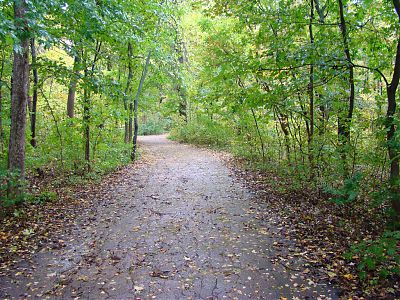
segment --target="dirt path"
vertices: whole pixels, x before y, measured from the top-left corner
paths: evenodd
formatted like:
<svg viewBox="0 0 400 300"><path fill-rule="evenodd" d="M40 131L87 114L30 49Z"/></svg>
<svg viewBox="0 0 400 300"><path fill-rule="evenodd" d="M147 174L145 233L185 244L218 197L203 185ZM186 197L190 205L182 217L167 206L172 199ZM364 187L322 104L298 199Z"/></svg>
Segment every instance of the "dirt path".
<svg viewBox="0 0 400 300"><path fill-rule="evenodd" d="M19 299L25 297L35 299L220 299L275 299L286 298L337 299L336 295L331 286L315 283L308 277L308 273L299 260L295 265L288 265L280 261L279 256L273 246L283 241L275 237L280 228L275 225L273 216L268 220L257 218L257 211L267 210L231 173L218 156L208 151L168 141L165 136L142 137L139 142L153 160L135 169L131 168L124 174L123 184L105 186L104 199L99 199L99 204L89 219L83 217L78 227L63 236L66 246L57 250L43 250L36 254L30 262L18 262L19 269L9 276L0 278L0 298Z"/></svg>

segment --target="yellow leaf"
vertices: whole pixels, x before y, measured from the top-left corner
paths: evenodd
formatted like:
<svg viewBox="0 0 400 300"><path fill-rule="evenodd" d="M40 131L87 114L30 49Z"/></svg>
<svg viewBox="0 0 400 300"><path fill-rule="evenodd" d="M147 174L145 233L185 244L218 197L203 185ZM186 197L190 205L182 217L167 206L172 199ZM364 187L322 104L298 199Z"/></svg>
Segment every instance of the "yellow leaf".
<svg viewBox="0 0 400 300"><path fill-rule="evenodd" d="M89 280L88 276L82 276L78 277L79 282L80 281L84 281L85 282L89 281Z"/></svg>
<svg viewBox="0 0 400 300"><path fill-rule="evenodd" d="M348 280L352 280L353 279L353 275L351 274L347 274L343 275L344 278Z"/></svg>
<svg viewBox="0 0 400 300"><path fill-rule="evenodd" d="M328 274L327 272L328 276L332 278L332 277L336 277L337 276L336 273L332 272L328 272Z"/></svg>
<svg viewBox="0 0 400 300"><path fill-rule="evenodd" d="M266 230L262 229L261 230L260 228L259 233L264 235L268 235L268 232Z"/></svg>

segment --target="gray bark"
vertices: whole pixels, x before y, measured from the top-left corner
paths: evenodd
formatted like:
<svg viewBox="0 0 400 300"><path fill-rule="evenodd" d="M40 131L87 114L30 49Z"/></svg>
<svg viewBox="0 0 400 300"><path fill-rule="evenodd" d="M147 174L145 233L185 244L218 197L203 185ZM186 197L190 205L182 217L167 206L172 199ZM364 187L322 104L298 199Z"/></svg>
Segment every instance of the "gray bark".
<svg viewBox="0 0 400 300"><path fill-rule="evenodd" d="M76 91L77 83L78 82L79 70L80 59L77 53L74 59L73 73L73 76L70 82L68 93L67 108L67 114L69 118L73 118L74 116L74 108Z"/></svg>
<svg viewBox="0 0 400 300"><path fill-rule="evenodd" d="M25 19L26 9L26 4L25 0L14 2L14 16L17 33L21 38L19 51L14 51L13 72L11 107L11 121L9 145L8 160L9 171L14 172L18 171L20 179L24 179L25 163L25 139L26 117L27 100L28 96L29 68L29 40L26 36L27 26L26 22L20 22ZM9 194L14 195L19 195L22 191L22 187L9 184Z"/></svg>

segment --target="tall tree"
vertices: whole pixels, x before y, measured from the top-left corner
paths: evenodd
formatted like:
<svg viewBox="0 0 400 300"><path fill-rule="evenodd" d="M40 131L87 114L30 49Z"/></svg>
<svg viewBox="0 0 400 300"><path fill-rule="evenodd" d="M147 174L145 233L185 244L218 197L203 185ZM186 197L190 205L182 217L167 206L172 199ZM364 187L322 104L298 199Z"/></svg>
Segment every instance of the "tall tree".
<svg viewBox="0 0 400 300"><path fill-rule="evenodd" d="M14 24L18 41L15 43L14 50L13 72L11 106L11 121L8 156L8 167L11 172L19 172L19 178L23 180L25 171L25 139L26 117L27 100L28 96L29 68L29 35L27 15L27 2L24 0L14 2ZM9 187L9 194L19 195L22 191L21 185L16 187L10 184Z"/></svg>
<svg viewBox="0 0 400 300"><path fill-rule="evenodd" d="M314 59L313 54L314 40L313 23L315 18L314 5L313 0L310 0L310 7L309 30L311 50L311 58L312 62L310 63L308 92L309 94L309 115L310 123L309 121L308 140L308 147L309 155L308 153L310 168L310 178L312 179L314 176L314 166L313 147L314 125L314 65L313 61Z"/></svg>
<svg viewBox="0 0 400 300"><path fill-rule="evenodd" d="M131 83L132 83L133 75L132 61L133 51L131 42L128 42L128 73L126 87L124 93L124 107L125 111L128 116L125 120L125 135L124 137L125 143L130 143L132 140L132 121L133 105L131 100L128 105L128 101L130 89Z"/></svg>
<svg viewBox="0 0 400 300"><path fill-rule="evenodd" d="M89 172L91 169L90 157L91 129L91 119L92 117L91 112L92 108L91 93L91 81L93 77L97 63L100 58L100 53L102 45L102 41L96 41L95 52L90 66L87 56L83 62L85 66L84 73L84 81L83 104L83 117L84 133L85 155L86 168ZM84 53L82 53L82 57L85 57Z"/></svg>
<svg viewBox="0 0 400 300"><path fill-rule="evenodd" d="M347 158L347 148L350 144L350 131L351 123L353 115L355 98L354 70L349 45L349 40L347 26L344 14L344 9L343 0L338 0L340 20L340 29L342 37L343 45L344 52L349 73L348 76L349 94L347 106L347 111L339 111L338 120L338 135L340 151L342 158L344 177L348 177L349 174Z"/></svg>
<svg viewBox="0 0 400 300"><path fill-rule="evenodd" d="M399 158L400 154L399 147L396 141L397 129L395 117L397 104L396 97L396 93L399 85L400 77L400 37L398 33L396 53L391 83L387 82L387 106L388 104L386 119L387 143L390 161L390 178L391 200L392 206L396 213L398 220L400 217L400 177ZM394 7L399 19L400 24L400 0L393 0Z"/></svg>
<svg viewBox="0 0 400 300"><path fill-rule="evenodd" d="M0 75L0 138L1 152L3 152L4 140L3 141L4 136L3 123L3 87L5 82L3 76L4 78L5 60L5 52L6 51L2 50L0 60L1 58Z"/></svg>

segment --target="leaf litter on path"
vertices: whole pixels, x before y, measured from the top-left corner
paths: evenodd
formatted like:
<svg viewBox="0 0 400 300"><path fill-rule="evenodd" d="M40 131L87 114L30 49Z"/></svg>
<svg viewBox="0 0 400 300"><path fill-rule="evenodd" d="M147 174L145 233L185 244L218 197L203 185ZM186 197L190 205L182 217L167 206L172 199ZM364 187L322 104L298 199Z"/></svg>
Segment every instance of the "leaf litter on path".
<svg viewBox="0 0 400 300"><path fill-rule="evenodd" d="M281 216L238 180L225 165L219 153L168 141L164 136L142 137L140 141L151 161L126 167L105 178L101 184L78 189L62 204L50 206L55 215L49 215L48 207L41 207L39 211L49 219L56 215L56 220L32 223L33 232L25 236L31 246L17 248L23 252L8 257L6 267L2 269L2 280L0 284L0 297L15 299L22 297L62 298L129 299L135 298L146 299L160 298L169 299L191 298L196 299L274 299L287 298L338 299L338 290L329 283L330 275L324 279L319 277L316 265L323 262L299 245L299 241L290 239L293 228L281 220L291 221ZM331 257L326 248L309 248L316 252L326 252L328 261ZM45 238L41 240L43 226L47 228Z"/></svg>

